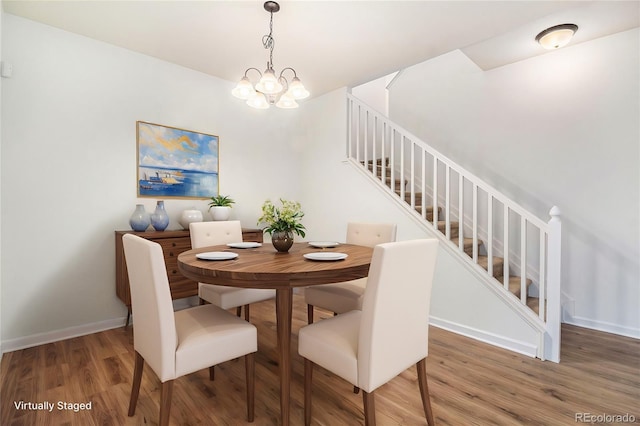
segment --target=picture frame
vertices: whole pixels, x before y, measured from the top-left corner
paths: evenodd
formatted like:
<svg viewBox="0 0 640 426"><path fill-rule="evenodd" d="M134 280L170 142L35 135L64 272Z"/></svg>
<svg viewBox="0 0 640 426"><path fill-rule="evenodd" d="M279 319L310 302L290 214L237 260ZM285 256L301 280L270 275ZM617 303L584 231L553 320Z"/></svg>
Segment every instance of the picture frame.
<svg viewBox="0 0 640 426"><path fill-rule="evenodd" d="M206 199L219 194L219 136L208 134L142 121L136 121L137 143L137 197L166 198L187 198Z"/></svg>

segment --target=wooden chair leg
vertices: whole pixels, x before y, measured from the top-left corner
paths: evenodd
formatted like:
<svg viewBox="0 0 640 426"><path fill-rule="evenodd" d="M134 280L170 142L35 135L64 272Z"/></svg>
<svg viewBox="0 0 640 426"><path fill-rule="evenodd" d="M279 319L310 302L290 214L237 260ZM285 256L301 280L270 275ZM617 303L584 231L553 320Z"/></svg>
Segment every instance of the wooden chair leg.
<svg viewBox="0 0 640 426"><path fill-rule="evenodd" d="M248 304L246 305L244 305L245 319L248 322L250 322L250 305Z"/></svg>
<svg viewBox="0 0 640 426"><path fill-rule="evenodd" d="M209 369L209 379L210 381L214 381L215 379L215 366L210 366Z"/></svg>
<svg viewBox="0 0 640 426"><path fill-rule="evenodd" d="M126 329L128 326L129 325L132 311L131 312L131 307L128 307L128 310L126 320L124 327Z"/></svg>
<svg viewBox="0 0 640 426"><path fill-rule="evenodd" d="M144 359L136 350L135 354L134 367L134 373L128 413L130 417L134 415L137 404L140 388L142 376L144 365Z"/></svg>
<svg viewBox="0 0 640 426"><path fill-rule="evenodd" d="M305 358L304 371L304 412L305 426L310 426L311 422L311 415L312 393L312 384L313 362Z"/></svg>
<svg viewBox="0 0 640 426"><path fill-rule="evenodd" d="M312 305L307 305L308 324L312 324L314 319L314 306Z"/></svg>
<svg viewBox="0 0 640 426"><path fill-rule="evenodd" d="M373 391L371 393L363 391L364 414L365 416L365 426L375 426L376 422L375 417L375 396Z"/></svg>
<svg viewBox="0 0 640 426"><path fill-rule="evenodd" d="M417 370L418 379L422 401L426 419L429 426L435 426L435 422L431 405L426 373L426 358L421 360L416 364Z"/></svg>
<svg viewBox="0 0 640 426"><path fill-rule="evenodd" d="M246 378L247 409L247 416L249 422L254 422L255 392L255 362L254 353L251 353L244 356L245 360Z"/></svg>
<svg viewBox="0 0 640 426"><path fill-rule="evenodd" d="M238 306L236 309L236 313L237 317L241 317L242 307L243 306Z"/></svg>
<svg viewBox="0 0 640 426"><path fill-rule="evenodd" d="M169 426L171 403L174 380L169 380L161 384L160 418L159 423L160 426Z"/></svg>

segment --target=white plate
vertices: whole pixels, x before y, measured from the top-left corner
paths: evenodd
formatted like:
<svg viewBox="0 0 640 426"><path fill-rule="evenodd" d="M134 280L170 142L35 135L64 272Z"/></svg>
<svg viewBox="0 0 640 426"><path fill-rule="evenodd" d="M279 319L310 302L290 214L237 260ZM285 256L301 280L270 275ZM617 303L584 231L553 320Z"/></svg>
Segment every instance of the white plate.
<svg viewBox="0 0 640 426"><path fill-rule="evenodd" d="M203 260L228 260L233 259L238 257L238 254L233 252L206 252L202 253L195 254L197 258Z"/></svg>
<svg viewBox="0 0 640 426"><path fill-rule="evenodd" d="M231 243L227 244L228 247L235 248L243 249L250 248L254 248L261 247L262 244L257 242L238 242L236 243Z"/></svg>
<svg viewBox="0 0 640 426"><path fill-rule="evenodd" d="M309 242L308 244L316 248L330 248L338 246L340 244L339 242L331 241L317 241L315 242Z"/></svg>
<svg viewBox="0 0 640 426"><path fill-rule="evenodd" d="M347 253L331 252L319 252L315 253L307 253L303 255L306 259L320 261L333 261L342 260L348 257Z"/></svg>

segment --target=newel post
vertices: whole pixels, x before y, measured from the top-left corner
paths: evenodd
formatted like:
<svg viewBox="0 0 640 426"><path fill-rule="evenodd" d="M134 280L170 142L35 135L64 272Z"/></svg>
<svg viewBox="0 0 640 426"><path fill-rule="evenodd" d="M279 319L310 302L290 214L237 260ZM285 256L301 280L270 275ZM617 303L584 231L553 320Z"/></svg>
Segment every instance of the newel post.
<svg viewBox="0 0 640 426"><path fill-rule="evenodd" d="M553 206L549 213L551 217L548 223L547 262L548 267L547 272L547 317L546 321L547 327L547 333L545 345L545 358L558 363L560 359L561 329L561 238L562 234L561 211L557 206Z"/></svg>

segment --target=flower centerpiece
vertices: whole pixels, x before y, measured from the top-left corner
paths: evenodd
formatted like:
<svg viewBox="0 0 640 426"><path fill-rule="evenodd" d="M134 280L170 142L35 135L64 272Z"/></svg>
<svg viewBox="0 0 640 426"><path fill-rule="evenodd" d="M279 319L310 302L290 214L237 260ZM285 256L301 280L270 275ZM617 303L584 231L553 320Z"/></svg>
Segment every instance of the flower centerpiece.
<svg viewBox="0 0 640 426"><path fill-rule="evenodd" d="M305 237L305 228L300 221L304 215L301 209L301 205L297 202L280 199L282 207L276 207L270 200L266 200L262 207L262 215L258 220L259 225L263 223L267 225L262 231L271 234L272 243L278 252L287 252L293 244L294 238L294 233L302 237Z"/></svg>

